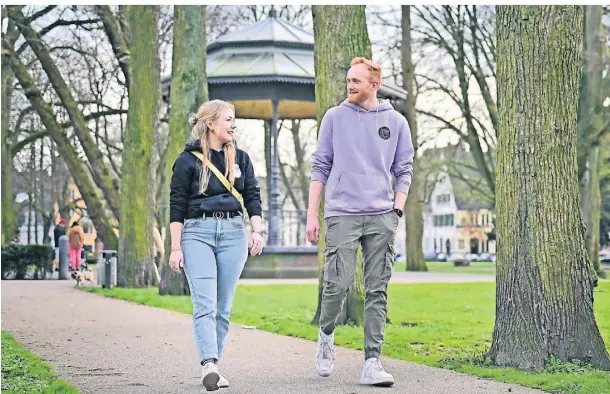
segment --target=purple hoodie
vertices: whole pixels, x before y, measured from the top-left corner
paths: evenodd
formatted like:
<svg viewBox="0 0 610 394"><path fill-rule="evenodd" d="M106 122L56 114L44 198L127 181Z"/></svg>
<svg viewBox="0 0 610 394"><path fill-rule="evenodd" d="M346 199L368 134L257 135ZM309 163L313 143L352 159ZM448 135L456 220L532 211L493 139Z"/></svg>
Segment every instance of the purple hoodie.
<svg viewBox="0 0 610 394"><path fill-rule="evenodd" d="M406 118L396 111L389 102L379 100L378 105L369 111L359 106L345 101L338 106L329 109L324 116L320 125L319 138L316 149L312 156L312 180L319 181L326 185L325 203L325 217L345 215L362 215L386 213L393 209L394 195L392 188L392 176L396 179L395 191L408 194L412 177L412 166L414 153L410 130Z"/></svg>

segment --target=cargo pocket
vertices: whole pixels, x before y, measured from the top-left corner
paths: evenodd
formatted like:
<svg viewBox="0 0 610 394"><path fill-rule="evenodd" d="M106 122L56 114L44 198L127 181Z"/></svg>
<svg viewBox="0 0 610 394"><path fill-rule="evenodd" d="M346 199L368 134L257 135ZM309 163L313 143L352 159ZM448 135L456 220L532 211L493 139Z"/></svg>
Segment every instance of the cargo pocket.
<svg viewBox="0 0 610 394"><path fill-rule="evenodd" d="M393 272L393 268L395 260L395 249L393 244L389 244L386 252L383 270L381 277L381 282L386 285L388 284L391 278Z"/></svg>
<svg viewBox="0 0 610 394"><path fill-rule="evenodd" d="M325 282L338 284L339 282L338 262L337 247L328 247L324 249L325 260L323 278Z"/></svg>

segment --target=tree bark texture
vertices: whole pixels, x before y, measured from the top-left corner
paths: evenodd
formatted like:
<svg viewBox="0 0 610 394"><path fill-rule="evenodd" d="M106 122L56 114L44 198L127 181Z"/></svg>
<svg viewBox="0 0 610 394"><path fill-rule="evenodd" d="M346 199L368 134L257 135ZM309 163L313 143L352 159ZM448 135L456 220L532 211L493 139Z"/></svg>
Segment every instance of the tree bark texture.
<svg viewBox="0 0 610 394"><path fill-rule="evenodd" d="M182 151L190 133L188 118L190 112L196 112L199 106L208 100L208 93L206 75L205 6L174 6L174 24L171 92L170 97L171 110L169 125L168 149L165 170L164 203L167 208L164 212L164 219L167 230L165 242L166 258L169 259L171 247L171 240L169 226L169 189L174 161ZM177 274L170 270L168 264L164 264L162 270L162 278L159 293L163 295L190 295L189 287L184 274Z"/></svg>
<svg viewBox="0 0 610 394"><path fill-rule="evenodd" d="M420 199L420 193L419 188L420 178L418 169L419 161L417 156L418 144L418 128L416 114L414 88L414 67L412 63L410 5L401 5L402 17L402 37L401 56L403 80L403 87L407 92L407 97L405 109L406 116L408 121L415 152L413 160L413 177L410 190L407 198L405 210L406 240L406 271L427 271L427 267L424 259L423 250L423 214Z"/></svg>
<svg viewBox="0 0 610 394"><path fill-rule="evenodd" d="M497 227L498 241L496 291L496 320L489 356L496 365L528 369L542 369L550 356L565 360L582 360L605 369L610 369L610 361L595 320L593 308L593 289L597 282L586 251L582 216L579 207L577 164L577 112L583 36L583 10L581 6L497 6L498 97L500 116L497 183Z"/></svg>
<svg viewBox="0 0 610 394"><path fill-rule="evenodd" d="M328 109L339 104L345 99L347 91L345 82L345 78L352 58L360 56L372 59L372 51L366 23L365 6L321 6L313 5L312 10L315 40L314 49L315 75L316 73L315 88L318 126ZM363 269L362 255L359 247L357 266L354 281L347 294L343 309L342 317L338 320L338 324L345 324L349 322L359 325L363 324L364 296ZM324 237L325 237L323 204L321 204L319 215L321 224L320 239L318 246L318 258L320 262L320 273L321 277L325 259L323 254L325 246ZM318 306L316 314L313 320L313 324L318 323L321 298L321 292L319 288ZM319 286L323 286L324 281L320 279Z"/></svg>
<svg viewBox="0 0 610 394"><path fill-rule="evenodd" d="M10 61L9 56L4 50L5 45L14 45L14 41L8 37L13 29L12 21L9 25L8 31L2 41L1 70L1 134L0 138L1 150L1 221L2 245L6 244L12 240L16 232L17 228L14 206L14 199L12 181L12 174L13 164L11 152L10 137L10 118L12 97L14 77L10 67Z"/></svg>
<svg viewBox="0 0 610 394"><path fill-rule="evenodd" d="M155 167L152 162L154 151L154 136L158 122L161 95L160 82L160 62L158 48L158 30L159 10L158 6L129 6L127 14L131 33L129 44L131 55L130 61L132 82L129 88L129 107L122 159L121 202L121 213L119 241L119 258L117 272L117 285L127 287L147 287L155 281L152 230L154 214L154 197L155 193L154 178Z"/></svg>

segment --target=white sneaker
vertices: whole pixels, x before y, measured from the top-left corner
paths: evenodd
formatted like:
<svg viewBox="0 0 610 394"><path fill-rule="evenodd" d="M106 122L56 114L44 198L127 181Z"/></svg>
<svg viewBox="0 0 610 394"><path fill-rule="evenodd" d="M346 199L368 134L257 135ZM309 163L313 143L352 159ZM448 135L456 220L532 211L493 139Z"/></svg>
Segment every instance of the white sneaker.
<svg viewBox="0 0 610 394"><path fill-rule="evenodd" d="M221 375L219 375L219 379L218 384L219 388L227 388L229 387L229 383L226 378L225 378Z"/></svg>
<svg viewBox="0 0 610 394"><path fill-rule="evenodd" d="M366 385L381 386L391 386L394 384L394 380L393 376L385 371L383 367L379 358L370 358L365 361L363 368L361 377L360 384Z"/></svg>
<svg viewBox="0 0 610 394"><path fill-rule="evenodd" d="M219 389L219 381L220 377L217 365L213 362L207 362L202 368L202 376L201 378L202 384L206 389L208 391L215 391Z"/></svg>
<svg viewBox="0 0 610 394"><path fill-rule="evenodd" d="M319 375L323 377L327 377L332 375L335 356L334 349L334 333L327 335L320 330L317 348L316 357L316 370Z"/></svg>

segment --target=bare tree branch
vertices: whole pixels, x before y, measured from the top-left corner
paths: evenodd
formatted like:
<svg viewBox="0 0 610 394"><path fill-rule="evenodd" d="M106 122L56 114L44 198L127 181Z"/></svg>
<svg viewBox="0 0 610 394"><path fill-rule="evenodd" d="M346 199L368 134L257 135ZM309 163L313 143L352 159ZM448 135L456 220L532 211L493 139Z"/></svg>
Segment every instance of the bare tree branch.
<svg viewBox="0 0 610 394"><path fill-rule="evenodd" d="M129 62L130 54L126 38L117 18L115 16L109 6L105 5L101 5L99 6L94 6L95 11L100 17L114 53L118 61L124 76L126 86L130 86L130 71Z"/></svg>

